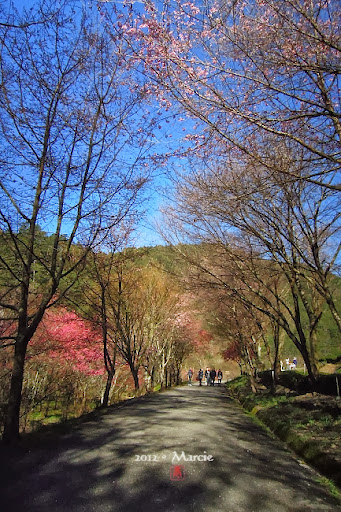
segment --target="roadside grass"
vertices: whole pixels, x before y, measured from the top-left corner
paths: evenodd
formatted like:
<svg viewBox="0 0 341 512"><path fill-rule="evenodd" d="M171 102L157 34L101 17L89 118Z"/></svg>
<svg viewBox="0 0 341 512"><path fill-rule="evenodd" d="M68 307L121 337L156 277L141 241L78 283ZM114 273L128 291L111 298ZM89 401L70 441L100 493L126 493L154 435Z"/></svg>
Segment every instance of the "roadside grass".
<svg viewBox="0 0 341 512"><path fill-rule="evenodd" d="M22 420L21 429L21 433L27 433L36 431L43 427L70 420L75 419L93 411L98 407L98 403L94 400L90 400L80 405L72 402L66 402L59 400L45 400L40 403L30 411L26 412Z"/></svg>
<svg viewBox="0 0 341 512"><path fill-rule="evenodd" d="M325 477L321 476L318 479L317 477L317 482L320 483L328 488L331 495L340 500L341 503L340 493L340 489L336 487L334 483L329 479Z"/></svg>
<svg viewBox="0 0 341 512"><path fill-rule="evenodd" d="M329 396L310 393L299 395L291 390L279 386L275 393L262 385L257 393L253 393L247 377L242 376L227 383L227 388L231 397L241 405L246 412L269 431L284 442L298 455L309 464L317 469L324 479L324 483L328 482L329 491L341 500L341 401L334 396Z"/></svg>
<svg viewBox="0 0 341 512"><path fill-rule="evenodd" d="M27 406L23 408L20 425L20 434L30 434L50 425L67 422L81 418L101 408L100 400L92 398L85 400L72 400L62 397L61 399L45 399L35 404L29 409ZM118 395L112 394L110 406L113 406L144 394L144 391L136 392L131 396L131 391L122 392ZM0 423L0 432L3 429Z"/></svg>

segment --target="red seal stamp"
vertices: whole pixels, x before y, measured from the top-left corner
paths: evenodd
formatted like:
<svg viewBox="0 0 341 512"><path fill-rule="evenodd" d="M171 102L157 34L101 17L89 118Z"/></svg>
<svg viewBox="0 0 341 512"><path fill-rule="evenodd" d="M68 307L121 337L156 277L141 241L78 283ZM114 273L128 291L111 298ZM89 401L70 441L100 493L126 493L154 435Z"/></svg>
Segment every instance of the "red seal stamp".
<svg viewBox="0 0 341 512"><path fill-rule="evenodd" d="M185 472L184 467L183 465L172 465L170 469L170 479L174 481L184 480L185 476Z"/></svg>

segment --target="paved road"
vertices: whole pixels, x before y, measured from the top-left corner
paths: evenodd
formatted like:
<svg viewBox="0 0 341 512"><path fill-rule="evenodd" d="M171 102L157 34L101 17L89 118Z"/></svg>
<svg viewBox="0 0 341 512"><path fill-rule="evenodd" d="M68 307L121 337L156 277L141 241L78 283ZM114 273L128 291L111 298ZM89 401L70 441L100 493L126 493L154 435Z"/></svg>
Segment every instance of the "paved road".
<svg viewBox="0 0 341 512"><path fill-rule="evenodd" d="M26 446L10 452L2 447L0 453L2 460L0 466L0 510L4 512L164 512L172 511L253 512L312 512L341 510L340 506L316 480L316 473L296 459L277 442L270 437L237 407L228 398L223 387L196 386L176 388L163 393L148 396L97 414L78 424L69 432L50 439L42 438L39 446Z"/></svg>

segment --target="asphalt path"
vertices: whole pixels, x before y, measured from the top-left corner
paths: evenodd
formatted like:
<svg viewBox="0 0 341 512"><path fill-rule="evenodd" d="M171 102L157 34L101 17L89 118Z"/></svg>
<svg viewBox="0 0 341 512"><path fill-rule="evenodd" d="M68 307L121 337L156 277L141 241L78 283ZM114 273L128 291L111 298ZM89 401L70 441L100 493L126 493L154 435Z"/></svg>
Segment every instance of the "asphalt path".
<svg viewBox="0 0 341 512"><path fill-rule="evenodd" d="M210 387L194 385L175 388L162 393L149 395L89 416L75 424L66 432L40 436L38 440L22 443L17 449L0 447L0 512L166 512L170 511L263 512L312 512L341 510L340 505L317 480L318 474L299 460L278 441L270 436L229 399L223 386Z"/></svg>

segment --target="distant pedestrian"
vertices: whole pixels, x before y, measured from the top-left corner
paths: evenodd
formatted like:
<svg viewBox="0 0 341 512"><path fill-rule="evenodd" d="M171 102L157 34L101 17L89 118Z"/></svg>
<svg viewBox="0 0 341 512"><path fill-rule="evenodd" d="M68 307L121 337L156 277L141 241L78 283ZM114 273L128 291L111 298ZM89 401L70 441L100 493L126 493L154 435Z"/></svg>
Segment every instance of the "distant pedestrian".
<svg viewBox="0 0 341 512"><path fill-rule="evenodd" d="M218 385L221 385L222 379L223 378L223 374L220 368L217 373Z"/></svg>
<svg viewBox="0 0 341 512"><path fill-rule="evenodd" d="M294 369L298 368L297 367L297 359L295 356L293 359L293 364L295 368Z"/></svg>
<svg viewBox="0 0 341 512"><path fill-rule="evenodd" d="M202 369L200 369L198 373L198 375L199 385L202 386L202 382L204 374Z"/></svg>
<svg viewBox="0 0 341 512"><path fill-rule="evenodd" d="M208 367L205 372L205 377L207 386L210 385L211 380L210 379L210 371Z"/></svg>
<svg viewBox="0 0 341 512"><path fill-rule="evenodd" d="M217 373L216 375L216 371L213 367L213 369L211 369L210 374L211 386L214 386L215 380Z"/></svg>
<svg viewBox="0 0 341 512"><path fill-rule="evenodd" d="M193 373L192 369L189 369L188 374L187 372L188 378L188 385L192 386L190 385L192 385L192 381Z"/></svg>

